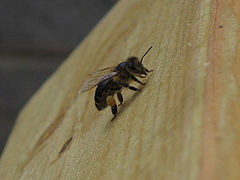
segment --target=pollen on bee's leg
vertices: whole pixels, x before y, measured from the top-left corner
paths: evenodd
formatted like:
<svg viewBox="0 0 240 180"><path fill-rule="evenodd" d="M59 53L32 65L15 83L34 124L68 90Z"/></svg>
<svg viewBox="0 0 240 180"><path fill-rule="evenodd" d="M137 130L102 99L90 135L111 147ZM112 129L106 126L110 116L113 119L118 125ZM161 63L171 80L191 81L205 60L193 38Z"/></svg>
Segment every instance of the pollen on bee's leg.
<svg viewBox="0 0 240 180"><path fill-rule="evenodd" d="M107 105L112 106L113 106L117 103L116 102L113 96L108 96L106 100L107 104Z"/></svg>

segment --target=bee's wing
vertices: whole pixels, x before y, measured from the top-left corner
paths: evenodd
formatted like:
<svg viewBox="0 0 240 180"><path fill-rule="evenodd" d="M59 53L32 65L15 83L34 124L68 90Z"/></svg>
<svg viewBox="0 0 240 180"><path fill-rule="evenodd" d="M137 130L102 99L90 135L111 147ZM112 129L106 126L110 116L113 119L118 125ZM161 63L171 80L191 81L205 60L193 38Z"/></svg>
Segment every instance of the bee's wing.
<svg viewBox="0 0 240 180"><path fill-rule="evenodd" d="M92 77L84 82L84 83L81 87L79 91L79 93L82 93L87 91L91 89L96 86L99 82L106 80L112 77L117 75L117 72L111 72L109 73L101 76L93 77Z"/></svg>
<svg viewBox="0 0 240 180"><path fill-rule="evenodd" d="M113 72L113 70L115 66L110 67L104 68L94 72L94 73L89 74L90 77L97 77L105 75L105 74Z"/></svg>

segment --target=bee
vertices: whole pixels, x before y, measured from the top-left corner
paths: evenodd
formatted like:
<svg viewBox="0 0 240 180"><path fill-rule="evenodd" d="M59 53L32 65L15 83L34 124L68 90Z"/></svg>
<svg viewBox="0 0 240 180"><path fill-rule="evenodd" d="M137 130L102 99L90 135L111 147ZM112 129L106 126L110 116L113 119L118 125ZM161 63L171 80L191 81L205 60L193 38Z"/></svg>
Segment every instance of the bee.
<svg viewBox="0 0 240 180"><path fill-rule="evenodd" d="M123 102L123 97L121 93L123 87L127 88L133 91L141 91L137 88L129 85L128 82L132 80L142 85L146 85L135 77L146 78L147 74L154 70L148 70L143 64L143 59L147 53L152 49L152 45L144 54L140 60L134 56L128 57L126 61L122 62L116 66L106 68L102 69L90 74L91 77L87 80L85 82L80 88L79 93L85 92L97 86L94 97L95 103L96 108L100 111L108 106L111 106L111 110L113 115L112 121L114 120L117 114L117 105L114 96L116 93L118 99L120 103L118 105L119 107Z"/></svg>

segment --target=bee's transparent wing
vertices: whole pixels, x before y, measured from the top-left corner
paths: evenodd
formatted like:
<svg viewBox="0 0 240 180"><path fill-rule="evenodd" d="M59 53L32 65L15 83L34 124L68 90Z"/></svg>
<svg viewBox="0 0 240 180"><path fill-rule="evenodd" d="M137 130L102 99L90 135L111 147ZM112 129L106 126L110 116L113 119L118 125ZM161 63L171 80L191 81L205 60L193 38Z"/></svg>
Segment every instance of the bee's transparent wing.
<svg viewBox="0 0 240 180"><path fill-rule="evenodd" d="M96 86L99 82L106 80L118 74L116 73L118 72L110 72L110 73L100 76L95 77L95 76L90 78L84 82L84 83L81 87L79 91L79 93L82 93L87 91L91 89Z"/></svg>
<svg viewBox="0 0 240 180"><path fill-rule="evenodd" d="M96 86L99 82L110 78L116 75L118 73L114 72L113 73L114 66L110 67L109 67L102 69L101 69L93 73L88 75L89 77L89 79L85 81L83 85L81 87L79 91L79 93L82 93L87 91L91 89Z"/></svg>
<svg viewBox="0 0 240 180"><path fill-rule="evenodd" d="M109 67L98 70L93 73L89 74L89 76L93 78L93 77L97 77L102 76L109 73L113 72L115 66L111 66L113 67Z"/></svg>

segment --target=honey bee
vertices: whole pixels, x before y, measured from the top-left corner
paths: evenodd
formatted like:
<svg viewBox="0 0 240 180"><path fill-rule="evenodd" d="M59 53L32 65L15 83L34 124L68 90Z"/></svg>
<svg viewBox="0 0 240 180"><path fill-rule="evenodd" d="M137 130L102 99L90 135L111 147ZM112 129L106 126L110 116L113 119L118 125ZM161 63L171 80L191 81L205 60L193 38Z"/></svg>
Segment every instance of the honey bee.
<svg viewBox="0 0 240 180"><path fill-rule="evenodd" d="M117 94L117 97L120 103L117 105L120 106L123 102L123 97L121 91L123 87L128 88L133 91L141 91L137 88L129 85L128 82L132 80L141 84L142 85L146 85L135 77L146 78L147 74L154 70L148 70L142 63L143 59L147 53L152 49L152 45L144 54L140 60L134 56L128 57L126 61L122 62L116 66L106 68L102 69L90 74L91 77L87 80L85 82L80 88L79 93L85 92L91 89L96 86L95 95L94 99L96 108L100 111L108 106L111 106L111 110L113 115L112 121L114 120L117 114L117 107L114 95Z"/></svg>

